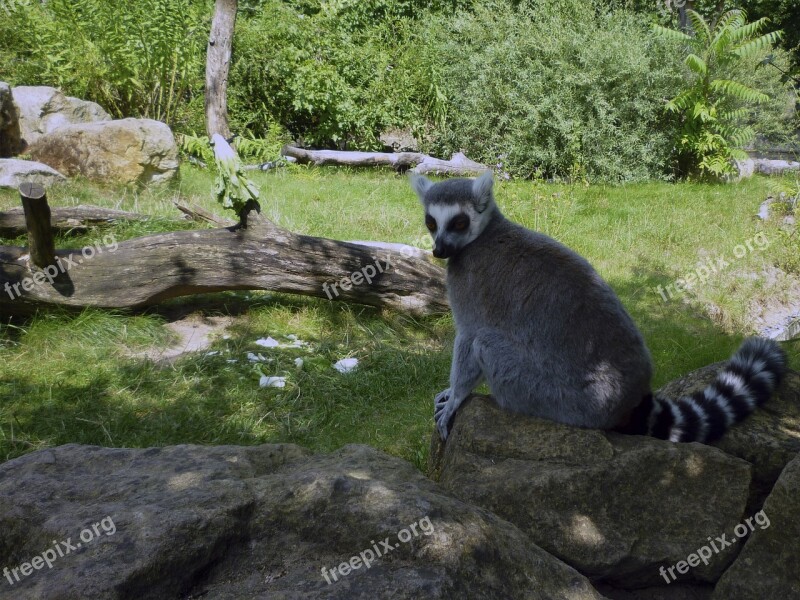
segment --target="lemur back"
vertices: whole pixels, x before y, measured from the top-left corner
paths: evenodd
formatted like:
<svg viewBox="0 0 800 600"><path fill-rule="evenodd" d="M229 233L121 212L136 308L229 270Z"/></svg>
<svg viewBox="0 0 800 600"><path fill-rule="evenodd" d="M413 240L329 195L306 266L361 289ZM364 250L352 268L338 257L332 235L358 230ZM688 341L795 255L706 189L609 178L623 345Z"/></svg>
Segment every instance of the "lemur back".
<svg viewBox="0 0 800 600"><path fill-rule="evenodd" d="M448 259L447 285L457 333L451 370L451 387L435 397L435 417L440 435L446 439L454 413L482 378L486 379L497 402L505 409L582 427L613 428L679 441L712 441L769 398L786 370L785 354L776 343L759 339L747 340L710 387L693 397L674 401L653 397L650 391L652 369L650 356L640 332L614 291L585 259L561 243L505 219L494 202L490 172L475 180L457 179L435 184L420 176L411 180L426 210L426 223L434 238L434 254Z"/></svg>

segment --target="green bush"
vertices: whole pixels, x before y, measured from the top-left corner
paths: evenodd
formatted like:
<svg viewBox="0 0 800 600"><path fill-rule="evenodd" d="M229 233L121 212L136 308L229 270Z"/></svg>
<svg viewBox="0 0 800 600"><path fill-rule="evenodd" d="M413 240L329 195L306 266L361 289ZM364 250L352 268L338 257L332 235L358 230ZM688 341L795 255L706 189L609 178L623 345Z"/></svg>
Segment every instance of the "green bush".
<svg viewBox="0 0 800 600"><path fill-rule="evenodd" d="M736 75L745 71L748 59L755 70L754 57L770 50L779 37L779 32L761 33L766 25L766 18L747 24L746 14L739 10L730 10L711 23L695 11L689 10L692 33L656 26L654 30L660 36L680 42L685 46L685 64L691 72L684 87L668 104L669 110L680 115L682 119L679 152L683 172L689 175L718 177L735 172L734 160L748 157L741 147L752 140L755 134L753 128L742 124L750 107L769 102L769 95L745 84Z"/></svg>
<svg viewBox="0 0 800 600"><path fill-rule="evenodd" d="M446 126L433 131L431 147L444 154L463 149L471 158L501 167L515 177L567 177L609 181L628 181L665 177L670 171L675 125L665 114L664 105L682 79L674 45L656 40L648 31L646 21L620 8L612 13L591 0L546 0L521 3L516 9L499 0L479 7L472 13L461 13L453 20L432 25L429 37L432 51L441 66L438 85L448 101Z"/></svg>
<svg viewBox="0 0 800 600"><path fill-rule="evenodd" d="M204 0L138 0L134 2L118 2L111 0L51 0L44 2L10 2L8 19L0 19L0 77L13 85L49 85L62 88L65 93L98 102L115 117L142 117L160 120L180 129L202 128L203 118L202 91L210 12L209 3Z"/></svg>
<svg viewBox="0 0 800 600"><path fill-rule="evenodd" d="M425 98L430 88L430 80L409 58L418 11L411 9L429 3L380 0L326 2L316 8L308 1L298 11L292 3L268 0L237 24L234 63L232 67L230 104L232 120L239 128L248 129L260 135L272 123L279 123L303 143L313 146L371 149L380 148L379 134L389 127L419 127L431 105Z"/></svg>

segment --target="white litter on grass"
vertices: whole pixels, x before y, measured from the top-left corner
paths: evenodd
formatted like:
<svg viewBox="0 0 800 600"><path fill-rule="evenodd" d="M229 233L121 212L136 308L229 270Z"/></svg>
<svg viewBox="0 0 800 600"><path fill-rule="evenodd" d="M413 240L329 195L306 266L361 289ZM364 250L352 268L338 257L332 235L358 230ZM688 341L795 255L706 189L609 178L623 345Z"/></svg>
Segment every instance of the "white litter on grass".
<svg viewBox="0 0 800 600"><path fill-rule="evenodd" d="M229 359L225 361L230 364L233 364L238 362L238 360L234 359Z"/></svg>
<svg viewBox="0 0 800 600"><path fill-rule="evenodd" d="M269 387L284 388L286 384L286 378L277 376L268 376L262 375L259 382L260 387L264 388Z"/></svg>
<svg viewBox="0 0 800 600"><path fill-rule="evenodd" d="M265 357L261 354L255 354L251 352L247 352L247 359L252 362L272 362L274 359L269 359Z"/></svg>
<svg viewBox="0 0 800 600"><path fill-rule="evenodd" d="M286 336L287 339L291 340L291 343L281 343L271 337L258 339L255 343L260 346L267 348L290 349L300 349L308 346L307 342L298 339L296 335L291 334Z"/></svg>
<svg viewBox="0 0 800 600"><path fill-rule="evenodd" d="M294 359L294 363L297 368L302 368L304 363L303 359L298 357Z"/></svg>
<svg viewBox="0 0 800 600"><path fill-rule="evenodd" d="M358 366L359 362L357 358L346 358L340 360L333 365L335 369L341 373L349 373Z"/></svg>
<svg viewBox="0 0 800 600"><path fill-rule="evenodd" d="M218 351L210 351L205 354L205 356L210 356L208 357L220 355L219 354L221 353Z"/></svg>

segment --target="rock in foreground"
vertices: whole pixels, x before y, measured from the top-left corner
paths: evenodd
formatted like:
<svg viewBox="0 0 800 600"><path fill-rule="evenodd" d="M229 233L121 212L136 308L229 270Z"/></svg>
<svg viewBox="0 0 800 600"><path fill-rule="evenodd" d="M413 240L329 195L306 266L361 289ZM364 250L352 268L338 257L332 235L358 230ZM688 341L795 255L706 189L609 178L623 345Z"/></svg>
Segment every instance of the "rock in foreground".
<svg viewBox="0 0 800 600"><path fill-rule="evenodd" d="M500 410L490 398L475 396L460 409L443 453L432 451L442 486L459 498L493 512L517 525L537 544L585 574L625 587L666 584L659 568L673 566L706 543L706 537L729 532L739 523L747 501L751 475L750 465L715 448L698 444L676 444L651 438L575 428L540 419L518 416ZM735 557L736 547L721 551L678 577L679 581L714 582Z"/></svg>
<svg viewBox="0 0 800 600"><path fill-rule="evenodd" d="M350 446L328 455L312 456L297 446L221 447L184 446L131 450L70 445L36 452L0 465L0 564L17 568L57 545L67 551L66 541L77 548L40 566L27 567L31 572L12 585L0 579L0 598L62 600L195 598L229 600L250 598L291 599L463 598L486 599L601 599L585 578L532 543L519 529L491 514L448 496L409 464L365 446Z"/></svg>

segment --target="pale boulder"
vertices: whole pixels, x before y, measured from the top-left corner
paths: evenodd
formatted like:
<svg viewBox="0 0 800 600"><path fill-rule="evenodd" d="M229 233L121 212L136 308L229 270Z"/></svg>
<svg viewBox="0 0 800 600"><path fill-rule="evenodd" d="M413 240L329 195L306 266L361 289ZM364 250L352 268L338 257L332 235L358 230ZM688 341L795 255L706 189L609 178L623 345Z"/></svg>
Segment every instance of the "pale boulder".
<svg viewBox="0 0 800 600"><path fill-rule="evenodd" d="M147 119L125 119L111 121L66 125L41 137L29 150L31 157L60 171L69 177L82 176L93 181L128 184L146 184L167 182L176 176L179 164L178 148L171 130L165 123Z"/></svg>

